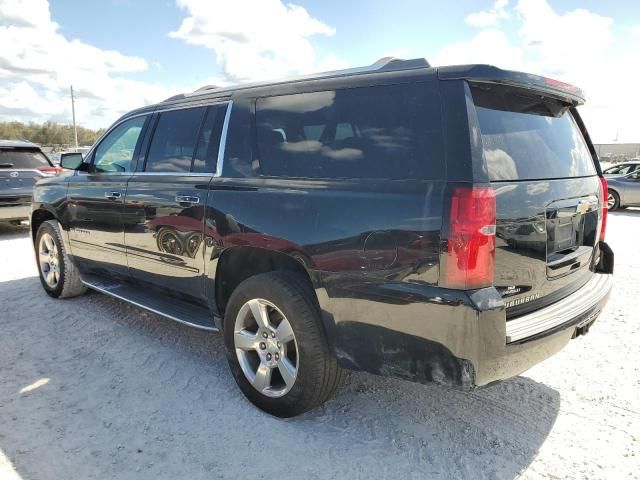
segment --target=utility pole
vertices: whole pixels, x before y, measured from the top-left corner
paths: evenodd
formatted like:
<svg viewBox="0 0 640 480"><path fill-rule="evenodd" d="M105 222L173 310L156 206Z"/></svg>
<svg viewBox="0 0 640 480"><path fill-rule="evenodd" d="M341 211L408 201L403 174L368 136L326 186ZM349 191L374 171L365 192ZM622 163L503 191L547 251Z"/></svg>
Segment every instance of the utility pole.
<svg viewBox="0 0 640 480"><path fill-rule="evenodd" d="M74 95L73 86L71 85L70 87L71 97L72 112L73 124L74 142L75 148L76 153L78 149L78 140L76 124L75 110L75 106Z"/></svg>

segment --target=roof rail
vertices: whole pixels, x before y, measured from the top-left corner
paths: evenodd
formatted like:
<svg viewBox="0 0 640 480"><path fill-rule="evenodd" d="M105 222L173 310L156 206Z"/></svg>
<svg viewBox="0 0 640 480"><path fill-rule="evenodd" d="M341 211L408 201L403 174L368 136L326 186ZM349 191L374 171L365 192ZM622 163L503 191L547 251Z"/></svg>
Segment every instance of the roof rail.
<svg viewBox="0 0 640 480"><path fill-rule="evenodd" d="M185 97L185 94L181 93L182 94L177 94L170 97L166 99L161 102L162 103L175 100L181 99Z"/></svg>
<svg viewBox="0 0 640 480"><path fill-rule="evenodd" d="M219 87L215 85L205 85L195 90L194 93L197 92L208 90L212 90L220 88Z"/></svg>
<svg viewBox="0 0 640 480"><path fill-rule="evenodd" d="M297 81L319 79L344 76L348 75L390 71L396 71L423 68L429 68L430 65L426 59L422 58L412 59L406 60L393 57L382 57L371 65L305 75L289 78L244 84L233 86L218 87L211 85L207 85L199 88L185 96L199 95L209 91L214 90L221 93L259 86L265 86Z"/></svg>

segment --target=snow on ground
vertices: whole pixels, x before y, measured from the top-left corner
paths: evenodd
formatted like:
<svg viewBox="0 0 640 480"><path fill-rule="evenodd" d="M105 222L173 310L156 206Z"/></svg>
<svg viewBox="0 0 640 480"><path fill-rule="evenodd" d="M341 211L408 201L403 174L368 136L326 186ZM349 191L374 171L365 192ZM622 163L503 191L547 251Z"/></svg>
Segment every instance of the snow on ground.
<svg viewBox="0 0 640 480"><path fill-rule="evenodd" d="M228 372L220 336L191 329L96 293L61 302L48 298L41 289L25 230L0 226L0 478L4 480L51 479L184 479L244 478L313 479L460 478L481 479L546 478L622 479L640 478L640 254L640 209L611 214L608 239L616 254L616 285L611 301L589 335L571 342L563 352L516 378L470 394L359 373L351 374L336 396L322 408L295 419L279 420L258 411L244 399Z"/></svg>

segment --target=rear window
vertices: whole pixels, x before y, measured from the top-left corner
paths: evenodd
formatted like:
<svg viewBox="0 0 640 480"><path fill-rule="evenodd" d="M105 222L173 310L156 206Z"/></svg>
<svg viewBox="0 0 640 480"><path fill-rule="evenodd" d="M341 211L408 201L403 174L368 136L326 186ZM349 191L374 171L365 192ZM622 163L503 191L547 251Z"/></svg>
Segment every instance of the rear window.
<svg viewBox="0 0 640 480"><path fill-rule="evenodd" d="M0 168L7 169L35 169L43 167L50 167L51 165L43 153L38 150L14 149L8 150L0 150Z"/></svg>
<svg viewBox="0 0 640 480"><path fill-rule="evenodd" d="M485 159L491 181L528 180L577 177L595 175L596 171L589 149L567 105L557 100L534 94L510 87L496 86L472 85L471 89L481 132Z"/></svg>
<svg viewBox="0 0 640 480"><path fill-rule="evenodd" d="M257 99L256 118L260 170L263 175L306 178L434 179L442 176L442 155L437 153L441 140L438 97L426 83L392 85L356 88L277 96Z"/></svg>

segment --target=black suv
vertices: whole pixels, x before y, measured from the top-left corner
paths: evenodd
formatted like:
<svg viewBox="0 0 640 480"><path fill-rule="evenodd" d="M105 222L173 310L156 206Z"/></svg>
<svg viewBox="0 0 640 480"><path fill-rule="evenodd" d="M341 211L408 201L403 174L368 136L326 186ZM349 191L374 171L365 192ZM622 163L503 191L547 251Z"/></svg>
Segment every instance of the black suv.
<svg viewBox="0 0 640 480"><path fill-rule="evenodd" d="M572 338L586 332L601 311L610 293L614 254L604 242L607 190L593 146L575 107L584 101L579 89L551 79L479 65L431 68L425 61L385 59L369 67L285 81L228 88L206 87L127 114L114 124L85 156L65 154L62 166L76 171L37 183L32 213L32 234L43 287L53 297L71 297L92 288L194 327L223 332L229 366L240 388L252 403L277 416L295 416L324 402L336 388L345 368L424 382L430 381L470 389L517 375L558 351Z"/></svg>
<svg viewBox="0 0 640 480"><path fill-rule="evenodd" d="M0 140L0 223L18 223L29 219L31 208L31 202L33 186L40 178L57 175L58 171L42 151L39 146L30 142L19 140Z"/></svg>

